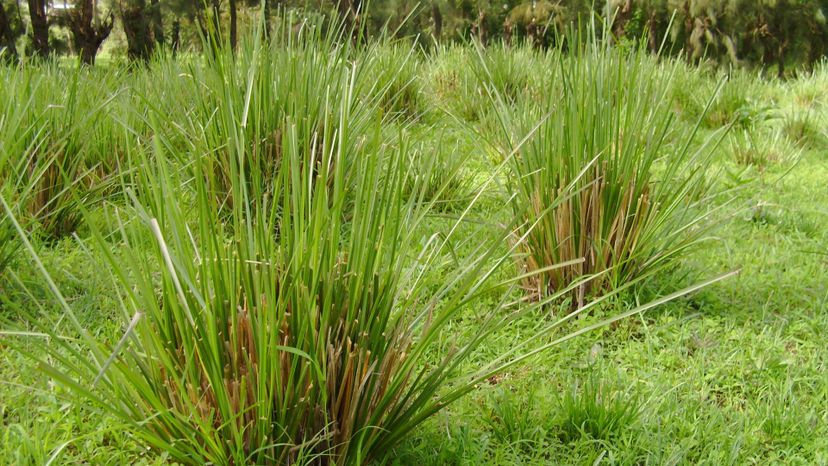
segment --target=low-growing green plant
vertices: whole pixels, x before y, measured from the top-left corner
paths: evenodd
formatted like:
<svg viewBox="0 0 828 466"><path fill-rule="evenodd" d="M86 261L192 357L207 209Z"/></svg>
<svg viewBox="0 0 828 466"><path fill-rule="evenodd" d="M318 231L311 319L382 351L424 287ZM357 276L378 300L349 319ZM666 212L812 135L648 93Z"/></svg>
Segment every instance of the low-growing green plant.
<svg viewBox="0 0 828 466"><path fill-rule="evenodd" d="M782 130L784 134L802 148L809 149L822 148L828 146L828 136L823 128L817 120L816 115L810 110L805 111L797 111L786 114L783 118Z"/></svg>
<svg viewBox="0 0 828 466"><path fill-rule="evenodd" d="M548 400L543 399L534 391L530 390L528 394L516 393L502 388L495 391L491 401L491 414L486 421L494 439L503 444L509 445L519 450L525 450L542 447L549 432L550 425L539 422L538 415L533 415L539 406L544 406L550 413L553 409L545 405Z"/></svg>
<svg viewBox="0 0 828 466"><path fill-rule="evenodd" d="M598 440L610 440L636 424L641 410L640 402L632 395L618 390L608 382L600 379L594 374L581 383L564 392L559 400L560 408L560 417L559 424L563 440L568 441L576 440L585 435Z"/></svg>
<svg viewBox="0 0 828 466"><path fill-rule="evenodd" d="M581 276L597 274L595 279L581 286L573 296L573 304L582 305L586 295L608 291L674 263L698 242L709 214L705 207L709 183L705 181L706 162L720 136L716 132L702 143L691 147L699 125L687 128L675 124L669 93L669 82L676 69L668 64L660 64L640 50L625 52L592 42L558 55L554 81L562 83L562 95L549 96L537 105L516 108L504 103L496 91L492 92L500 115L503 137L499 145L502 154L517 153L511 160L512 172L507 184L512 211L522 221L513 241L520 246L519 264L524 271L539 271L552 264L582 259L578 264L528 276L524 288L538 298L567 287Z"/></svg>
<svg viewBox="0 0 828 466"><path fill-rule="evenodd" d="M730 150L735 161L740 164L756 166L761 169L773 163L796 160L801 152L785 135L782 131L774 130L763 130L756 128L746 128L742 129L734 129L729 136Z"/></svg>

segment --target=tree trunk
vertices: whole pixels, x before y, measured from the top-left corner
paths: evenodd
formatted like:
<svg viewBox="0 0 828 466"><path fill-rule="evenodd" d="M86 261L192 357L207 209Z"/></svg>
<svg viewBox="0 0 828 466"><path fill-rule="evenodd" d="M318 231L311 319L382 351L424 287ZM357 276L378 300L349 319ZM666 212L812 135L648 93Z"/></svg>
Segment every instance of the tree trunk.
<svg viewBox="0 0 828 466"><path fill-rule="evenodd" d="M220 13L221 5L221 0L212 0L212 16L211 18L214 37L215 41L220 44L221 40L221 11Z"/></svg>
<svg viewBox="0 0 828 466"><path fill-rule="evenodd" d="M339 13L342 19L345 30L351 33L351 38L356 41L361 38L363 33L361 21L362 9L361 0L338 0L337 4Z"/></svg>
<svg viewBox="0 0 828 466"><path fill-rule="evenodd" d="M264 32L264 38L270 38L271 28L272 4L273 0L262 0L263 4L264 14L264 26L263 24Z"/></svg>
<svg viewBox="0 0 828 466"><path fill-rule="evenodd" d="M354 20L354 15L351 3L353 3L349 0L338 0L337 4L337 8L341 18L346 28L353 26Z"/></svg>
<svg viewBox="0 0 828 466"><path fill-rule="evenodd" d="M98 50L103 41L107 38L111 31L113 26L113 20L112 16L102 23L97 21L95 17L95 7L94 0L78 0L70 14L69 21L69 27L72 33L75 45L82 63L89 65L94 64L95 58Z"/></svg>
<svg viewBox="0 0 828 466"><path fill-rule="evenodd" d="M129 0L126 6L122 7L121 14L123 27L127 41L127 55L130 60L138 60L147 61L150 57L153 51L154 45L151 35L148 13L145 0Z"/></svg>
<svg viewBox="0 0 828 466"><path fill-rule="evenodd" d="M82 64L87 65L94 65L98 47L91 41L83 42L80 47L78 52Z"/></svg>
<svg viewBox="0 0 828 466"><path fill-rule="evenodd" d="M177 19L172 23L171 44L172 50L174 54L177 53L180 46L180 23Z"/></svg>
<svg viewBox="0 0 828 466"><path fill-rule="evenodd" d="M473 26L473 31L476 36L478 41L482 45L486 45L487 33L485 29L485 23L486 17L485 12L482 8L478 10L478 16L476 21Z"/></svg>
<svg viewBox="0 0 828 466"><path fill-rule="evenodd" d="M784 44L778 47L777 56L776 55L777 63L777 77L781 80L785 78L785 64L786 48Z"/></svg>
<svg viewBox="0 0 828 466"><path fill-rule="evenodd" d="M163 24L163 19L161 5L158 0L150 0L151 8L152 31L153 33L155 43L161 46L165 45L165 36Z"/></svg>
<svg viewBox="0 0 828 466"><path fill-rule="evenodd" d="M625 36L627 23L630 21L632 14L632 0L626 0L626 2L615 10L610 12L610 20L613 21L612 28L614 37L616 41Z"/></svg>
<svg viewBox="0 0 828 466"><path fill-rule="evenodd" d="M435 1L432 5L432 17L434 25L434 30L435 40L439 41L442 35L443 21L442 15L438 4Z"/></svg>
<svg viewBox="0 0 828 466"><path fill-rule="evenodd" d="M50 52L49 45L49 28L46 10L46 0L27 0L28 4L32 28L32 35L31 37L34 50L37 56L44 58L48 57Z"/></svg>
<svg viewBox="0 0 828 466"><path fill-rule="evenodd" d="M231 51L235 51L236 46L237 42L237 9L236 0L229 0L230 32L230 41Z"/></svg>
<svg viewBox="0 0 828 466"><path fill-rule="evenodd" d="M204 13L207 17L202 26L209 49L208 52L215 55L222 45L220 12L221 0L211 0L209 9Z"/></svg>
<svg viewBox="0 0 828 466"><path fill-rule="evenodd" d="M686 56L685 58L689 61L694 51L694 47L690 40L693 34L695 27L695 21L691 14L690 5L690 1L686 0L683 5L684 29L684 52Z"/></svg>
<svg viewBox="0 0 828 466"><path fill-rule="evenodd" d="M648 47L651 53L657 53L660 46L656 36L657 22L657 17L655 11L654 11L649 14L647 25L647 33Z"/></svg>
<svg viewBox="0 0 828 466"><path fill-rule="evenodd" d="M2 0L0 0L0 57L5 60L15 61L17 57L17 52L15 42L16 38L11 27L11 22L5 10Z"/></svg>

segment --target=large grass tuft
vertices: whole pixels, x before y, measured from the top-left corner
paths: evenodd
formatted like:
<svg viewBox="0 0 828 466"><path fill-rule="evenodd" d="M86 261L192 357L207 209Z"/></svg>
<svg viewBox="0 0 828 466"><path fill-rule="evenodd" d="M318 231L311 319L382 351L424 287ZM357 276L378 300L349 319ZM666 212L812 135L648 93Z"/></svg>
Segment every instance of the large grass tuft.
<svg viewBox="0 0 828 466"><path fill-rule="evenodd" d="M525 271L542 271L524 282L529 293L542 297L562 289L583 276L596 275L575 292L575 304L583 305L584 296L611 290L673 264L698 242L708 217L704 205L706 198L705 165L718 136L714 133L707 142L690 147L697 129L675 126L668 86L676 68L658 63L641 51L625 52L594 43L555 57L555 71L547 87L562 86L562 94L552 93L536 105L517 108L504 103L498 91L493 93L499 109L504 135L499 146L505 157L514 152L508 186L514 215L522 220L514 238L522 253L517 257ZM543 271L548 265L580 259L584 261L552 271Z"/></svg>

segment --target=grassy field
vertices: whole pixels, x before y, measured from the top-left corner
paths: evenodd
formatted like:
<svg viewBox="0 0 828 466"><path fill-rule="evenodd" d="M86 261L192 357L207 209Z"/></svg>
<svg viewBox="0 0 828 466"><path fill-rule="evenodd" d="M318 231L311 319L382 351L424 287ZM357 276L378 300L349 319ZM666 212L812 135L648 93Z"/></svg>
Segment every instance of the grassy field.
<svg viewBox="0 0 828 466"><path fill-rule="evenodd" d="M249 46L240 53L239 72L223 69L230 62L161 59L145 69L0 68L3 83L0 146L8 171L0 175L7 202L23 199L13 160L55 149L38 182L48 178L52 201L9 207L29 234L31 248L19 244L14 233L0 240L16 245L0 278L0 464L172 464L182 460L159 444L150 449L152 435L82 395L104 389L104 405L151 393L152 385L132 389L130 366L161 355L164 342L151 340L151 328L131 325L132 311L161 322L166 314L188 318L183 302L195 302L197 294L187 280L209 282L217 296L235 288L260 292L287 306L314 306L312 298L280 296L266 287L273 276L248 275L220 265L252 250L247 262L278 258L312 276L316 268L292 262L291 249L318 258L335 272L346 262L373 268L377 282L403 291L392 295L397 307L447 309L435 333L424 329L410 335L419 367L443 367L459 341L483 339L458 360L429 399L459 392L462 396L397 436L368 438L370 459L387 464L828 464L828 69L785 81L763 79L744 70L730 75L599 47L581 57L522 48L447 46L426 56L403 45L370 46L368 51L340 50L320 39L320 50ZM529 277L540 298L519 277L536 249L513 261L514 234L530 236L546 227L529 228L515 218L545 218L544 213L526 211L535 190L522 197L516 179L529 179L531 154L580 152L575 166L559 165L591 177L585 167L605 167L593 128L609 119L622 128L602 147L643 160L652 152L653 166L597 176L599 180L646 178L643 195L677 203L665 220L687 215L676 237L668 227L643 237L625 264L610 267L610 279L580 297L579 289L549 297L561 289L543 270ZM739 274L642 313L605 325L498 370L479 371L500 356L527 342L533 349L671 293L736 269ZM280 127L283 115L296 133L277 133L283 162L315 154L385 154L374 162L336 158L308 170L285 164L285 178L243 163L275 148L259 143ZM372 251L353 239L326 256L325 241L305 236L283 220L308 217L309 232L335 224L334 237L362 237L379 245ZM383 288L351 279L337 295L381 303ZM623 64L636 72L617 77L613 99L594 99L590 85L612 77ZM652 258L674 247L677 257L649 270L634 255L653 244ZM308 194L294 184L295 169L308 183L330 180L331 198ZM174 252L169 269L165 249L157 247L151 229L135 226L152 217ZM567 321L559 321L579 305L623 287L621 291ZM115 355L111 382L97 373L114 346L131 356ZM667 183L664 197L655 197L665 179L691 180L687 191ZM221 236L242 247L232 254L207 238ZM422 261L418 252L446 238L444 248ZM40 369L51 364L68 374L63 384ZM503 284L478 294L478 276ZM650 146L649 129L663 128L663 142ZM40 267L52 277L66 304L59 303ZM457 374L486 374L466 388ZM352 452L340 452L343 464L366 461ZM73 355L86 337L103 343ZM388 197L374 196L401 172ZM224 258L203 268L201 256ZM392 265L371 265L371 253ZM153 406L149 401L132 417L139 418ZM276 199L278 210L267 211L266 199ZM210 164L202 167L199 154L211 154Z"/></svg>

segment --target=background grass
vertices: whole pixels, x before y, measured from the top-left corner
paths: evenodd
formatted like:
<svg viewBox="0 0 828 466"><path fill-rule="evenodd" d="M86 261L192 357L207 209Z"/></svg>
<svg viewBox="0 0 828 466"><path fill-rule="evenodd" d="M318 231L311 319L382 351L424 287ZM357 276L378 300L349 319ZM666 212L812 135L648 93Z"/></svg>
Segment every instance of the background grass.
<svg viewBox="0 0 828 466"><path fill-rule="evenodd" d="M743 274L700 293L572 341L480 384L471 394L426 422L393 455L397 464L827 464L828 455L828 349L824 343L828 319L828 163L825 122L828 115L821 96L828 87L828 72L821 68L812 75L789 81L762 81L754 75L740 75L726 82L699 138L748 114L751 145L722 143L709 171L725 174L710 181L734 192L736 210L717 218L716 240L684 260L681 269L609 304L571 325L586 325L634 303L702 277L741 267ZM63 388L54 384L0 339L0 464L169 464L167 457L144 450L110 418L75 402ZM492 126L473 64L474 51L454 47L423 58L414 53L398 86L414 81L416 91L396 91L403 99L384 103L388 111L406 115L423 151L436 155L468 184L479 184L497 163L484 140ZM98 338L115 342L122 332L117 309L117 294L93 257L71 238L38 242L38 251L83 324ZM0 314L3 319L25 325L17 309L25 308L46 320L60 320L59 306L49 304L49 293L30 260L20 255L12 266L17 279L6 273L0 280ZM152 87L153 72L167 77L155 87L158 95L176 96L178 104L169 108L171 119L184 120L191 105L187 96L175 94L188 70L167 66L100 80L101 93ZM509 221L505 193L494 189L475 208L473 220L464 224L454 252L468 255L492 224ZM701 112L694 90L712 91L722 77L689 68L673 84L679 125L691 125ZM520 320L515 328L495 333L466 364L470 366L502 353L549 321L537 316ZM482 302L446 327L441 345L448 346L453 336L475 327L475 317L496 303ZM422 241L453 222L457 215L450 207L420 225ZM141 119L141 99L127 105L118 98L106 118ZM516 101L550 89L536 89L524 78L503 84ZM380 63L398 63L407 50L389 50ZM105 230L113 203L93 213ZM529 64L538 58L522 50L512 61ZM451 271L435 269L429 279L438 284ZM468 195L462 184L448 199ZM496 48L489 62L506 60ZM759 152L749 158L736 150ZM160 99L153 105L169 105L169 100Z"/></svg>

